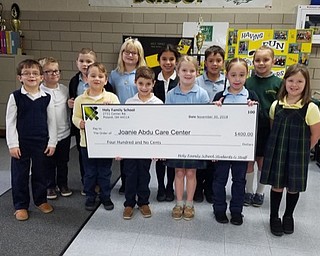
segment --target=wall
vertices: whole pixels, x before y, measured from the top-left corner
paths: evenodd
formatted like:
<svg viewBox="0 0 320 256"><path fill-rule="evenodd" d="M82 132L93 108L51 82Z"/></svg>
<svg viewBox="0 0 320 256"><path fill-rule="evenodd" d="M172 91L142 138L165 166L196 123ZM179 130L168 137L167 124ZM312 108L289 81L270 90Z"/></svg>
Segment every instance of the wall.
<svg viewBox="0 0 320 256"><path fill-rule="evenodd" d="M182 32L182 22L187 21L197 21L200 13L206 22L229 22L230 28L274 28L278 29L295 28L296 16L296 9L298 4L308 4L310 1L286 0L273 0L273 7L269 9L197 9L193 10L176 8L169 9L153 8L126 8L88 7L88 0L46 0L12 1L4 0L4 18L11 19L9 10L13 2L19 3L21 11L21 29L25 37L25 50L27 54L33 55L37 58L45 56L52 56L58 59L63 71L62 82L66 84L76 71L75 62L78 50L84 47L92 47L98 54L99 60L106 64L109 71L115 68L117 58L123 35L128 34L140 36L180 36ZM320 46L313 45L309 66L309 70L312 78L311 85L314 90L320 90Z"/></svg>

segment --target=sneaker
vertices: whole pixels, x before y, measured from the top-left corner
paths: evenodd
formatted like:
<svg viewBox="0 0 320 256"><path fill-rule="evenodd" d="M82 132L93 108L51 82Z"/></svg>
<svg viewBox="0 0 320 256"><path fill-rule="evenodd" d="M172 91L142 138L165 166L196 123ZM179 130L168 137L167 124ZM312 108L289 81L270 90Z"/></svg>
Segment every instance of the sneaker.
<svg viewBox="0 0 320 256"><path fill-rule="evenodd" d="M173 209L172 211L172 215L173 219L178 220L182 219L183 213L183 207L181 206L176 205Z"/></svg>
<svg viewBox="0 0 320 256"><path fill-rule="evenodd" d="M80 192L80 193L82 196L86 196L86 192L85 194L84 189L83 186Z"/></svg>
<svg viewBox="0 0 320 256"><path fill-rule="evenodd" d="M284 231L283 232L282 222L281 224L281 219L279 218L270 218L270 229L272 234L276 236L282 236Z"/></svg>
<svg viewBox="0 0 320 256"><path fill-rule="evenodd" d="M110 200L112 199L109 199L102 202L103 205L106 210L113 210L114 209L114 205L112 201Z"/></svg>
<svg viewBox="0 0 320 256"><path fill-rule="evenodd" d="M253 194L251 193L245 193L244 200L244 206L248 206L252 204L253 196Z"/></svg>
<svg viewBox="0 0 320 256"><path fill-rule="evenodd" d="M260 194L256 193L253 198L252 201L252 205L256 207L259 207L263 205L264 201L264 194Z"/></svg>
<svg viewBox="0 0 320 256"><path fill-rule="evenodd" d="M29 218L27 209L18 209L20 210L16 210L14 214L17 220L22 221L24 221L28 219Z"/></svg>
<svg viewBox="0 0 320 256"><path fill-rule="evenodd" d="M124 187L123 183L119 189L119 193L120 195L124 195L125 193L125 185Z"/></svg>
<svg viewBox="0 0 320 256"><path fill-rule="evenodd" d="M126 207L125 208L123 212L123 218L126 220L130 220L132 218L134 209L132 207L128 206Z"/></svg>
<svg viewBox="0 0 320 256"><path fill-rule="evenodd" d="M85 209L89 211L93 211L95 210L97 205L96 204L95 200L89 199L87 199L85 203Z"/></svg>
<svg viewBox="0 0 320 256"><path fill-rule="evenodd" d="M43 203L40 205L36 207L42 212L47 214L53 211L53 207L48 203Z"/></svg>
<svg viewBox="0 0 320 256"><path fill-rule="evenodd" d="M242 225L243 223L243 215L240 213L231 213L231 218L230 222L234 225Z"/></svg>
<svg viewBox="0 0 320 256"><path fill-rule="evenodd" d="M166 195L164 191L162 190L158 190L156 199L157 199L158 202L162 202L166 200Z"/></svg>
<svg viewBox="0 0 320 256"><path fill-rule="evenodd" d="M62 186L59 190L60 190L61 196L66 197L70 196L72 195L72 191L66 186Z"/></svg>
<svg viewBox="0 0 320 256"><path fill-rule="evenodd" d="M50 189L52 188L48 189L47 190L47 199L52 200L57 198L57 194L55 189Z"/></svg>
<svg viewBox="0 0 320 256"><path fill-rule="evenodd" d="M216 221L220 223L225 224L229 222L229 219L227 217L225 212L220 212L222 213L216 213L214 214L215 216Z"/></svg>
<svg viewBox="0 0 320 256"><path fill-rule="evenodd" d="M144 218L148 218L151 217L152 214L150 209L149 205L143 205L139 207L139 209L142 214Z"/></svg>
<svg viewBox="0 0 320 256"><path fill-rule="evenodd" d="M284 233L287 234L292 234L294 231L294 221L293 217L287 216L283 216L282 224L283 230Z"/></svg>
<svg viewBox="0 0 320 256"><path fill-rule="evenodd" d="M193 207L187 206L184 208L183 215L184 220L188 220L188 221L193 219L195 214L195 211L193 206L191 206Z"/></svg>
<svg viewBox="0 0 320 256"><path fill-rule="evenodd" d="M166 192L166 196L165 201L170 202L174 201L175 197L174 195L174 191L172 190L168 190L167 188Z"/></svg>

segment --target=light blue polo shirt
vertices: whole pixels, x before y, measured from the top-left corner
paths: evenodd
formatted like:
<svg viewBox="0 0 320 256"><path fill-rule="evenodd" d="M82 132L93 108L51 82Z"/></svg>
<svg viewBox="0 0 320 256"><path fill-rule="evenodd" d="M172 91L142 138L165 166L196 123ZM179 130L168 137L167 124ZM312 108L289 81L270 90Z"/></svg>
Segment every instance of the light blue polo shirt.
<svg viewBox="0 0 320 256"><path fill-rule="evenodd" d="M133 97L138 91L136 86L134 82L136 70L134 70L129 73L126 72L122 74L115 70L112 70L109 79L110 84L112 85L115 90L116 95L118 96L120 103L121 104L125 104L126 100Z"/></svg>
<svg viewBox="0 0 320 256"><path fill-rule="evenodd" d="M228 90L228 88L223 92L223 96L224 98L223 103L247 103L248 97L249 97L249 93L247 89L244 86L243 88L239 93L235 94L230 93Z"/></svg>
<svg viewBox="0 0 320 256"><path fill-rule="evenodd" d="M180 87L179 83L178 85L169 91L166 98L166 104L182 104L186 103L197 104L205 104L209 103L209 97L207 91L195 84L194 85L191 90L186 93L183 93L180 88Z"/></svg>
<svg viewBox="0 0 320 256"><path fill-rule="evenodd" d="M222 73L220 73L218 80L214 81L210 80L207 75L207 72L204 72L203 75L197 77L196 80L197 85L206 90L209 96L210 100L210 102L212 102L216 93L224 90L225 79L225 75Z"/></svg>
<svg viewBox="0 0 320 256"><path fill-rule="evenodd" d="M77 96L82 95L86 89L90 88L89 87L88 83L84 82L81 76L81 72L79 75L79 81L77 89Z"/></svg>

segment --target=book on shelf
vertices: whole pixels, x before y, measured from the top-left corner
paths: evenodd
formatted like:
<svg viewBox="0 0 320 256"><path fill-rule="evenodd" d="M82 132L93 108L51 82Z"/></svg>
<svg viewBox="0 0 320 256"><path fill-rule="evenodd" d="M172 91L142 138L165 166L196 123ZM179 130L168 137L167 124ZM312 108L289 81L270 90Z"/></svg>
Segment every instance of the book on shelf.
<svg viewBox="0 0 320 256"><path fill-rule="evenodd" d="M16 55L18 52L19 47L20 49L20 36L19 32L11 31L0 31L0 53L3 54L11 54Z"/></svg>

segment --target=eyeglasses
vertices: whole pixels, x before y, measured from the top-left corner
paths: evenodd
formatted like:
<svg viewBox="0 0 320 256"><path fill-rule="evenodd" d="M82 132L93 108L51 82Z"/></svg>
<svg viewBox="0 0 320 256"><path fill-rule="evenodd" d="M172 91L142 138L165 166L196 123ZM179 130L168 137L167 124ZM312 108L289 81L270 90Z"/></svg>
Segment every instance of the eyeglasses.
<svg viewBox="0 0 320 256"><path fill-rule="evenodd" d="M61 71L62 70L47 70L49 71L44 71L45 74L50 75L60 75Z"/></svg>
<svg viewBox="0 0 320 256"><path fill-rule="evenodd" d="M133 56L135 56L139 54L137 52L133 52L125 50L124 49L123 53L128 56L131 54Z"/></svg>
<svg viewBox="0 0 320 256"><path fill-rule="evenodd" d="M27 72L25 72L20 75L22 76L32 77L31 76L37 77L41 75L40 73L36 72L31 72L33 73Z"/></svg>

